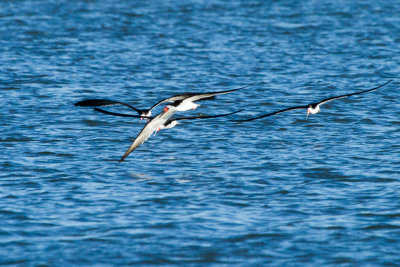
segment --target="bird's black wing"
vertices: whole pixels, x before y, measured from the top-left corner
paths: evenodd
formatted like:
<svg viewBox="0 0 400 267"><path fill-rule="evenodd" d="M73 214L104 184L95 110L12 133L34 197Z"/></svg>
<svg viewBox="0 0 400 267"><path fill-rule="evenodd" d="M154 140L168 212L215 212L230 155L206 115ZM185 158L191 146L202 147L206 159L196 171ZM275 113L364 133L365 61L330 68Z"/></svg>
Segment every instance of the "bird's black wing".
<svg viewBox="0 0 400 267"><path fill-rule="evenodd" d="M144 111L143 110L135 108L135 107L129 104L123 102L105 99L87 99L75 103L74 105L76 106L93 107L105 106L114 105L123 105L128 107L134 110L140 114Z"/></svg>
<svg viewBox="0 0 400 267"><path fill-rule="evenodd" d="M254 82L250 84L239 88L223 91L215 92L197 93L192 93L192 95L188 97L192 102L197 101L204 100L213 99L213 97L217 95L224 94L240 90L251 86L255 84L257 82Z"/></svg>
<svg viewBox="0 0 400 267"><path fill-rule="evenodd" d="M129 114L118 113L107 111L103 109L99 108L94 108L95 111L106 114L116 116L125 117L129 117L140 118L147 119L145 118L150 119L154 117L146 117L137 115L133 115Z"/></svg>
<svg viewBox="0 0 400 267"><path fill-rule="evenodd" d="M271 116L277 114L292 110L297 109L301 109L308 108L308 105L304 105L306 106L297 106L284 109L280 110L257 117L252 118L248 119L238 120L233 120L237 122L242 122L255 120Z"/></svg>
<svg viewBox="0 0 400 267"><path fill-rule="evenodd" d="M364 93L373 91L378 89L386 85L392 81L393 80L389 80L389 81L377 87L370 89L358 92L342 95L328 98L323 100L318 103L319 105L324 104L330 101L338 99L355 95L362 94Z"/></svg>
<svg viewBox="0 0 400 267"><path fill-rule="evenodd" d="M213 97L220 94L224 94L239 90L249 87L255 84L256 82L251 83L251 84L238 88L225 91L216 92L202 93L185 93L173 96L162 100L153 105L149 110L150 111L162 103L179 101L183 100L187 98L193 98L192 102L193 101L198 101L202 99L205 100L209 100L215 98Z"/></svg>
<svg viewBox="0 0 400 267"><path fill-rule="evenodd" d="M201 116L185 117L173 118L169 120L177 120L175 121L182 120L186 120L199 119L214 118L227 116L235 114L244 110L245 109L242 109L234 112L223 114L215 115L205 116Z"/></svg>

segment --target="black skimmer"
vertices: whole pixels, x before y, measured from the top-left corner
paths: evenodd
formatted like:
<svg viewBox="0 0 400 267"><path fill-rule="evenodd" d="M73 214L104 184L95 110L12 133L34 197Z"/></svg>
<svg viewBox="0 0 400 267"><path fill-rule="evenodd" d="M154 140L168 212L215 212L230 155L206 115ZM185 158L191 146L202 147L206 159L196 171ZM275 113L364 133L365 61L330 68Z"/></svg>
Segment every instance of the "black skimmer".
<svg viewBox="0 0 400 267"><path fill-rule="evenodd" d="M119 161L121 162L134 150L146 141L150 137L153 132L155 133L162 129L166 129L171 128L177 125L179 120L188 120L197 119L214 118L227 116L243 111L239 110L231 113L216 115L209 116L189 117L183 117L179 118L171 119L170 118L176 111L175 107L167 105L160 114L155 117L150 119L150 120L142 130L133 142L129 148ZM137 117L139 116L133 115L116 113L103 110L97 107L95 110L106 114L118 116L129 117Z"/></svg>
<svg viewBox="0 0 400 267"><path fill-rule="evenodd" d="M175 107L167 105L160 114L159 114L153 118L152 117L135 139L131 145L119 161L120 162L121 162L134 150L146 141L151 135L154 132L163 124L176 112Z"/></svg>
<svg viewBox="0 0 400 267"><path fill-rule="evenodd" d="M389 81L377 87L363 91L347 94L331 97L330 97L318 102L312 103L305 105L291 107L284 109L280 110L267 114L261 116L248 119L238 120L234 120L239 122L256 120L277 114L292 110L299 109L307 109L307 113L306 117L306 121L310 113L315 114L321 111L320 108L321 105L331 101L334 100L342 98L360 94L373 91L378 89L386 85L392 81L393 80L389 80Z"/></svg>
<svg viewBox="0 0 400 267"><path fill-rule="evenodd" d="M163 103L172 103L173 106L175 106L177 111L186 111L192 109L196 109L199 105L194 103L195 101L208 100L212 99L216 96L218 95L230 93L236 91L247 88L255 84L257 82L254 82L250 84L239 88L223 91L216 92L198 93L185 93L173 96L162 100L157 103L150 108L149 110L151 110L159 105Z"/></svg>
<svg viewBox="0 0 400 267"><path fill-rule="evenodd" d="M141 119L151 116L151 111L156 107L163 103L172 103L171 105L175 106L177 111L186 111L191 109L195 109L200 105L195 103L195 101L208 100L213 99L215 96L232 92L249 87L255 84L255 82L250 84L239 88L225 91L202 93L185 93L173 96L162 100L158 102L148 109L139 109L129 104L123 102L111 100L103 99L89 99L77 102L73 105L77 106L94 107L114 105L118 105L118 104L126 106L136 111L140 115Z"/></svg>
<svg viewBox="0 0 400 267"><path fill-rule="evenodd" d="M235 91L249 87L255 84L256 82L251 83L251 84L238 88L225 91L216 92L200 93L186 93L170 97L163 100L155 104L150 110L159 105L163 103L172 103L171 105L175 106L176 107L176 111L186 111L191 109L195 109L200 105L193 102L204 100L208 100L212 99L216 96L222 94L230 93Z"/></svg>

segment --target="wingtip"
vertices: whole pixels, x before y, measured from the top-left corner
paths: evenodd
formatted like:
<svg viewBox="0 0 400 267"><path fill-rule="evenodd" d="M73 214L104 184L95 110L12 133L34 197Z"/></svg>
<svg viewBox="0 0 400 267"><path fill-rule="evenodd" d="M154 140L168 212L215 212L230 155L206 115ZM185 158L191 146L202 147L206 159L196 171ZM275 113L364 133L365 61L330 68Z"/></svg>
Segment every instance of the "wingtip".
<svg viewBox="0 0 400 267"><path fill-rule="evenodd" d="M89 101L85 100L81 100L81 101L76 102L75 101L74 106L80 106L81 107L88 106L87 103Z"/></svg>
<svg viewBox="0 0 400 267"><path fill-rule="evenodd" d="M237 88L222 92L220 93L228 93L241 90L252 86L258 82L254 82L252 83L251 83L247 85Z"/></svg>
<svg viewBox="0 0 400 267"><path fill-rule="evenodd" d="M84 99L86 100L82 100L75 103L73 104L76 106L86 107L93 106L93 102L98 100L92 99Z"/></svg>
<svg viewBox="0 0 400 267"><path fill-rule="evenodd" d="M392 82L394 80L392 79L389 80L383 84L377 87L377 89L386 85Z"/></svg>
<svg viewBox="0 0 400 267"><path fill-rule="evenodd" d="M131 149L133 148L130 147L121 158L119 161L119 163L120 163L125 160L125 158L136 148Z"/></svg>
<svg viewBox="0 0 400 267"><path fill-rule="evenodd" d="M254 82L253 82L249 84L239 88L234 89L234 91L235 91L247 88L252 86L256 84L258 82L256 81Z"/></svg>
<svg viewBox="0 0 400 267"><path fill-rule="evenodd" d="M382 85L381 86L387 85L388 84L392 82L394 80L392 79L389 80L385 83Z"/></svg>
<svg viewBox="0 0 400 267"><path fill-rule="evenodd" d="M244 111L246 109L240 109L238 110L237 110L233 112L227 114L227 115L231 115L239 113Z"/></svg>
<svg viewBox="0 0 400 267"><path fill-rule="evenodd" d="M125 156L124 154L118 162L119 163L123 162L128 155L126 153Z"/></svg>

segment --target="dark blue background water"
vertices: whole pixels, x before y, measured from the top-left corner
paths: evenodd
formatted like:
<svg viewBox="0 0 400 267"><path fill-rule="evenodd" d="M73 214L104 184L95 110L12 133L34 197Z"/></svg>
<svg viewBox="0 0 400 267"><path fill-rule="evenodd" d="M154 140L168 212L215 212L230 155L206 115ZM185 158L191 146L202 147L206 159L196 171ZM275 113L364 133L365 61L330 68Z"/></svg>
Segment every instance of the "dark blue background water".
<svg viewBox="0 0 400 267"><path fill-rule="evenodd" d="M400 3L396 1L209 1L0 1L0 86L1 90L0 181L0 263L22 265L132 265L145 264L226 265L297 265L392 266L400 263L400 93L399 89L400 53ZM224 119L190 121L152 137L121 164L117 163L143 125L136 120L100 114L88 109L74 107L72 103L87 98L108 98L128 102L139 107L148 107L164 97L188 91L203 92L236 88L256 81L255 86L205 102L197 110L182 115L226 113L241 108L247 109L235 118L246 118L336 95L372 88L389 80L395 81L378 91L331 102L322 107L322 112L305 120L305 110L293 111L249 123L236 124ZM113 111L128 112L122 107L112 107Z"/></svg>

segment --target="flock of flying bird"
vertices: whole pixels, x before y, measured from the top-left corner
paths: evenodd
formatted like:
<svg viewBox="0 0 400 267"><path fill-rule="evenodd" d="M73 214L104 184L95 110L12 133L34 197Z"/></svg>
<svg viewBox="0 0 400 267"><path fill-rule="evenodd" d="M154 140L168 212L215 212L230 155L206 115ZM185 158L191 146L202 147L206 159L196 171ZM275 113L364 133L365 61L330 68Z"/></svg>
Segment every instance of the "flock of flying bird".
<svg viewBox="0 0 400 267"><path fill-rule="evenodd" d="M177 112L181 112L195 109L200 105L194 102L213 99L218 95L225 94L249 87L256 83L252 84L235 89L225 91L204 93L186 93L173 96L162 100L155 104L150 109L139 109L127 103L112 100L102 99L89 99L77 102L73 105L78 106L93 107L95 111L115 116L132 117L148 120L146 124L125 153L119 161L121 162L134 150L146 141L153 133L156 134L159 130L172 128L177 125L179 121L184 120L215 118L227 116L243 111L244 109L225 114L205 116L170 118ZM320 112L320 106L333 100L374 91L390 83L392 79L387 82L374 88L362 91L327 98L320 101L304 105L290 107L249 119L233 120L236 122L244 122L251 121L267 117L284 112L297 109L307 109L306 120L311 112L312 115ZM111 112L97 107L111 105L123 105L137 112L138 115L127 114ZM164 103L168 103L159 114L153 117L151 115L151 110Z"/></svg>

